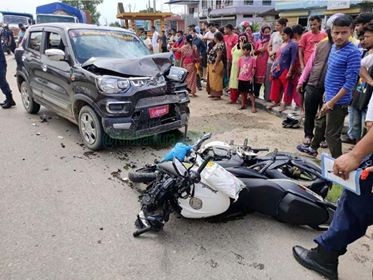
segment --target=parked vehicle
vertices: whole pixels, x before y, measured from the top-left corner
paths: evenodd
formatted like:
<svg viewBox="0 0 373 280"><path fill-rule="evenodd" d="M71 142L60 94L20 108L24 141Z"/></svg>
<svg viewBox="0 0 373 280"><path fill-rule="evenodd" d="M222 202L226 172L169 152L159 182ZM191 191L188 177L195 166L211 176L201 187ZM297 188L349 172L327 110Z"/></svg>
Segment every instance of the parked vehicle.
<svg viewBox="0 0 373 280"><path fill-rule="evenodd" d="M91 23L90 18L85 11L76 8L65 3L58 2L54 2L36 7L36 24L43 23L61 22L80 23Z"/></svg>
<svg viewBox="0 0 373 280"><path fill-rule="evenodd" d="M175 157L172 162L166 161L157 164L153 174L156 178L151 181L141 199L141 208L135 223L137 229L134 233L135 237L149 231L160 231L168 220L171 213L175 212L185 218L233 217L255 211L271 216L282 222L298 225L307 225L313 228L320 229L320 225L329 224L334 214L335 205L326 201L321 197L309 190L289 180L279 179L259 179L237 178L217 164L210 162L211 156L203 160L197 155L195 163L199 162L198 169L194 163L188 168ZM135 173L135 178L140 179L142 174L146 175L145 179L149 179L149 173Z"/></svg>
<svg viewBox="0 0 373 280"><path fill-rule="evenodd" d="M21 23L26 28L33 24L33 15L31 14L6 11L0 11L0 23L3 25L8 25L10 30L12 31L14 37L17 38L20 30L18 25Z"/></svg>
<svg viewBox="0 0 373 280"><path fill-rule="evenodd" d="M120 28L104 27L82 24L51 23L31 26L26 33L24 40L23 47L16 50L17 72L17 82L25 110L32 114L38 113L41 104L59 115L79 125L79 130L84 143L89 149L96 150L102 148L107 135L115 139L136 139L180 128L187 127L189 117L188 94L184 81L187 73L183 68L172 67L169 53L150 55L146 45L133 33Z"/></svg>

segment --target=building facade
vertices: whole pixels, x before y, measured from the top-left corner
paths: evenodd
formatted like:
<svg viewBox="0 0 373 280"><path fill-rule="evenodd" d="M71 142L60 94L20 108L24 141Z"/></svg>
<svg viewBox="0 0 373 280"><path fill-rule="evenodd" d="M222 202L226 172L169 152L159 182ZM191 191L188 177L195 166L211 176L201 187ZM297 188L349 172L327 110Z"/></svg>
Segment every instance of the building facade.
<svg viewBox="0 0 373 280"><path fill-rule="evenodd" d="M223 26L229 23L236 26L243 21L248 21L252 23L273 22L277 14L274 9L275 0L199 0L198 18L201 20L206 20L210 22L215 22Z"/></svg>
<svg viewBox="0 0 373 280"><path fill-rule="evenodd" d="M324 23L328 17L336 13L343 13L355 17L362 12L372 12L373 4L373 0L305 0L301 1L287 0L275 0L275 9L279 14L280 17L285 17L289 20L288 25L298 24L298 23L304 26L307 26L309 17L315 15L319 16L323 19Z"/></svg>
<svg viewBox="0 0 373 280"><path fill-rule="evenodd" d="M275 0L199 0L197 1L193 0L189 1L171 0L165 3L168 4L181 4L186 6L186 10L188 22L197 21L202 21L215 22L222 26L229 24L236 26L243 21L247 21L259 24L263 22L272 23L278 17L278 13L275 10Z"/></svg>

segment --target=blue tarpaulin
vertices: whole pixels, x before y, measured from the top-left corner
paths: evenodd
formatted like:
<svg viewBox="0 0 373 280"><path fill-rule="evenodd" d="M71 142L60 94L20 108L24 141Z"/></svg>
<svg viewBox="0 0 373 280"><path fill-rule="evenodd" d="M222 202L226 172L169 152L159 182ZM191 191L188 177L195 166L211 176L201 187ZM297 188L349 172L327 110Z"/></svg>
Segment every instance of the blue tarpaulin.
<svg viewBox="0 0 373 280"><path fill-rule="evenodd" d="M36 14L52 14L56 12L57 11L62 11L69 15L74 16L77 18L80 23L86 23L87 21L86 16L84 12L76 8L61 2L56 2L48 4L39 6L36 9Z"/></svg>

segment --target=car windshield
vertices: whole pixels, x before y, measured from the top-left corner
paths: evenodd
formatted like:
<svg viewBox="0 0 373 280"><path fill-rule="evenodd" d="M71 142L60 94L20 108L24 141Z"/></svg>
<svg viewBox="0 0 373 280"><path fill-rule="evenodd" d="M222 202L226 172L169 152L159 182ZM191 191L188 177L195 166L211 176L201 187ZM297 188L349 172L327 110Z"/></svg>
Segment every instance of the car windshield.
<svg viewBox="0 0 373 280"><path fill-rule="evenodd" d="M150 54L149 50L139 38L126 32L109 30L75 29L69 31L69 36L73 47L74 53L79 63L83 63L92 57L122 58L125 59L138 58Z"/></svg>

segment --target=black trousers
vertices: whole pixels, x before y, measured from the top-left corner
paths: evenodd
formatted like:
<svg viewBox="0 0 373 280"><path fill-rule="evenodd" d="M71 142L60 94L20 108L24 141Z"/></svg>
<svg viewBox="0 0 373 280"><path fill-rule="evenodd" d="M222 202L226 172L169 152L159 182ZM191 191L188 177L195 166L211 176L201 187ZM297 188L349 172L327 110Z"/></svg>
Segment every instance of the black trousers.
<svg viewBox="0 0 373 280"><path fill-rule="evenodd" d="M315 135L312 141L310 146L316 151L325 137L327 143L331 154L334 159L342 155L342 143L340 138L345 118L348 113L347 105L335 105L332 110L327 111L326 115L316 119L315 127Z"/></svg>
<svg viewBox="0 0 373 280"><path fill-rule="evenodd" d="M0 87L3 93L6 97L6 99L12 98L11 97L11 90L8 83L6 79L6 71L7 65L0 62Z"/></svg>
<svg viewBox="0 0 373 280"><path fill-rule="evenodd" d="M312 139L314 136L315 119L318 111L321 107L323 103L323 97L324 91L323 89L319 89L313 86L309 85L307 85L305 89L304 98L305 117L304 126L304 131L305 137L308 137Z"/></svg>

